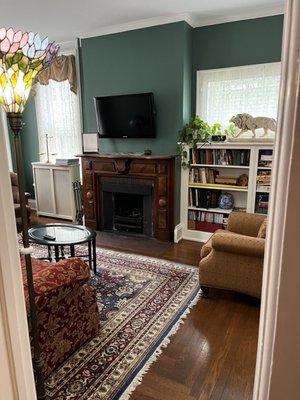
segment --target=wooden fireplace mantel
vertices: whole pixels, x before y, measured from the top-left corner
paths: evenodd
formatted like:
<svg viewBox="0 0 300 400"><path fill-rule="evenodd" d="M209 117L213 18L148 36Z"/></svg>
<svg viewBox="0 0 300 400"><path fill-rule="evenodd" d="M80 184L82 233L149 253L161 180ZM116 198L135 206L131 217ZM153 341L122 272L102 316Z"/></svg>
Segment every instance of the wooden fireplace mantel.
<svg viewBox="0 0 300 400"><path fill-rule="evenodd" d="M101 219L103 200L101 194L101 185L104 180L108 178L129 179L133 180L147 181L152 184L153 190L153 235L156 239L164 241L172 241L174 229L174 178L175 156L167 155L153 155L149 156L131 153L127 154L120 153L110 154L90 153L79 155L82 159L83 197L85 220L86 225L92 229L103 230L103 225Z"/></svg>

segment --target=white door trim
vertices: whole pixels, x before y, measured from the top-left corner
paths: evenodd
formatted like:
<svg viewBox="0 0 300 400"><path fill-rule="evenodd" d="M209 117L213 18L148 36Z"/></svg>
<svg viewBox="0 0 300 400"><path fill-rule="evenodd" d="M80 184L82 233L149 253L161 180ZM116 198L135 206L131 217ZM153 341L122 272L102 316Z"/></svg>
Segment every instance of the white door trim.
<svg viewBox="0 0 300 400"><path fill-rule="evenodd" d="M300 10L300 2L295 0L288 0L285 17L284 29L282 75L277 136L275 146L275 155L272 173L272 185L269 220L264 268L261 315L255 380L253 400L292 400L300 397L300 382L299 378L300 362L300 348L299 344L300 324L300 302L298 252L299 254L299 231L300 217L298 211L298 207L300 200L299 182L300 178L300 142L299 67L300 32L299 22Z"/></svg>
<svg viewBox="0 0 300 400"><path fill-rule="evenodd" d="M8 164L3 127L0 120L0 222L0 292L1 316L0 323L5 336L5 341L6 353L8 357L10 380L1 381L1 393L14 393L12 398L7 397L7 400L32 400L36 399L30 348L26 313L19 256L18 251L17 236L12 195ZM0 361L1 367L3 354L1 352L0 357Z"/></svg>

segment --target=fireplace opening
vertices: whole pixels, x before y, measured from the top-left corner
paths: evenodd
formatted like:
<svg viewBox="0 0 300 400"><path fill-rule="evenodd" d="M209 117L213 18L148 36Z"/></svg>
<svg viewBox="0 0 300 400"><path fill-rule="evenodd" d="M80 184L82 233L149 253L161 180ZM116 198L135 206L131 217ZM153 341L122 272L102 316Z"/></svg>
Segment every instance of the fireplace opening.
<svg viewBox="0 0 300 400"><path fill-rule="evenodd" d="M117 231L121 231L131 233L136 233L143 234L143 196L134 194L118 193L114 193L114 209L113 226L113 230Z"/></svg>
<svg viewBox="0 0 300 400"><path fill-rule="evenodd" d="M101 230L119 233L141 235L152 237L154 233L153 222L153 182L149 180L122 178L103 178L101 181Z"/></svg>

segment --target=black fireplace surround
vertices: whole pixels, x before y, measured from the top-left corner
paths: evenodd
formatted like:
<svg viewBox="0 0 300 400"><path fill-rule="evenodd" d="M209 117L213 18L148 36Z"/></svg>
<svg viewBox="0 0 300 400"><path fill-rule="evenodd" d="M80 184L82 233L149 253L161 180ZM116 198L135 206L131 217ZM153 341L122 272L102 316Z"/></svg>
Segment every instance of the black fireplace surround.
<svg viewBox="0 0 300 400"><path fill-rule="evenodd" d="M112 232L138 234L153 237L153 182L144 179L126 178L110 178L106 177L101 179L100 192L102 207L101 212L102 230Z"/></svg>

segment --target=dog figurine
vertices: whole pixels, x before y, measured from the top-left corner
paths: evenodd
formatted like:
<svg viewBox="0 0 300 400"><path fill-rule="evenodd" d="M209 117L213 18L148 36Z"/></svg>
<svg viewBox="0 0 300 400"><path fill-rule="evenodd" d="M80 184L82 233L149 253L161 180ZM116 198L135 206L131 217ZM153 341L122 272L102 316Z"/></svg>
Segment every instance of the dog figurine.
<svg viewBox="0 0 300 400"><path fill-rule="evenodd" d="M235 136L238 137L244 133L251 130L253 138L257 137L256 136L256 129L262 128L264 131L263 137L267 136L269 130L276 132L276 120L268 117L254 117L249 114L245 113L240 113L242 114L238 114L230 119L230 122L233 122L241 131Z"/></svg>

